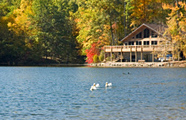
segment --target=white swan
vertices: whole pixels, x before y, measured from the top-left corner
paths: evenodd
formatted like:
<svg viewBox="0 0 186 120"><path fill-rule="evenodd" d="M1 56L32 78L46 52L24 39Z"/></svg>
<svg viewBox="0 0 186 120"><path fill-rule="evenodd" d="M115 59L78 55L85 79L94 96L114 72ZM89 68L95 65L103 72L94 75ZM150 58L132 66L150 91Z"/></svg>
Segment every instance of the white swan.
<svg viewBox="0 0 186 120"><path fill-rule="evenodd" d="M90 89L91 91L96 90L96 86L94 82L93 87L92 85Z"/></svg>
<svg viewBox="0 0 186 120"><path fill-rule="evenodd" d="M96 88L101 86L97 83L95 86L96 86Z"/></svg>
<svg viewBox="0 0 186 120"><path fill-rule="evenodd" d="M105 87L111 87L112 85L112 83L110 83L106 82L105 85Z"/></svg>
<svg viewBox="0 0 186 120"><path fill-rule="evenodd" d="M95 86L91 86L90 91L96 90L96 87Z"/></svg>

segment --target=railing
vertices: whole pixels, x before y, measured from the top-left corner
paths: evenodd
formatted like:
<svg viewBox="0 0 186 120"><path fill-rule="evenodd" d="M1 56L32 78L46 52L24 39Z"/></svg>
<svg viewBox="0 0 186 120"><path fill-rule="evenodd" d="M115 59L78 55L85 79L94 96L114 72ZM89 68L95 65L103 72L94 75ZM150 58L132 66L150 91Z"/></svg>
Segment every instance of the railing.
<svg viewBox="0 0 186 120"><path fill-rule="evenodd" d="M164 50L168 51L172 51L172 46L170 45L165 45L167 46L163 45L128 45L126 46L105 46L104 49L105 47L105 52L112 52L110 51L115 52L122 52L120 51L125 52L134 51L138 50L136 51L141 51L141 50L149 52L154 51L166 51Z"/></svg>

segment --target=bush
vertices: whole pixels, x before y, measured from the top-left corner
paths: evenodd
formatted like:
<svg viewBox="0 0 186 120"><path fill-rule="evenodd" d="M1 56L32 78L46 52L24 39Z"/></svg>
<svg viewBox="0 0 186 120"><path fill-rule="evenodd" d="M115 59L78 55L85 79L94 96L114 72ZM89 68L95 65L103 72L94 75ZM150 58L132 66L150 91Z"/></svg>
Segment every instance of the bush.
<svg viewBox="0 0 186 120"><path fill-rule="evenodd" d="M98 62L98 55L96 53L93 57L93 62L96 63Z"/></svg>
<svg viewBox="0 0 186 120"><path fill-rule="evenodd" d="M102 51L99 56L99 61L103 61L104 59L104 53Z"/></svg>

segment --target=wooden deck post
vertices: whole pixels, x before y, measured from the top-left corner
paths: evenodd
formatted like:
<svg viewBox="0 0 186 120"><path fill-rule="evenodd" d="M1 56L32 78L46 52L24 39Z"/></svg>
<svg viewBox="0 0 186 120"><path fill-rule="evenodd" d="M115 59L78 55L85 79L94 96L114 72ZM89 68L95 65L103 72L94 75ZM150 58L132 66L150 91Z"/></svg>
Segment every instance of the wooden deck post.
<svg viewBox="0 0 186 120"><path fill-rule="evenodd" d="M130 62L132 62L132 47L130 45Z"/></svg>
<svg viewBox="0 0 186 120"><path fill-rule="evenodd" d="M154 45L153 47L152 58L152 62L154 62Z"/></svg>
<svg viewBox="0 0 186 120"><path fill-rule="evenodd" d="M143 58L143 46L141 46L141 61Z"/></svg>
<svg viewBox="0 0 186 120"><path fill-rule="evenodd" d="M135 46L135 62L137 62L137 46Z"/></svg>
<svg viewBox="0 0 186 120"><path fill-rule="evenodd" d="M120 62L122 62L123 57L122 52L122 47L121 50Z"/></svg>

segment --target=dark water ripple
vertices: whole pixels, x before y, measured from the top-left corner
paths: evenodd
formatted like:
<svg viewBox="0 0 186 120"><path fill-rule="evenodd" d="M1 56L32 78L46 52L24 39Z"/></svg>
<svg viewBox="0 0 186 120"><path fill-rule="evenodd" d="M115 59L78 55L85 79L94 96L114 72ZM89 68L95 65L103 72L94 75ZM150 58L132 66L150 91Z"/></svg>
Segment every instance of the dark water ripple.
<svg viewBox="0 0 186 120"><path fill-rule="evenodd" d="M20 120L25 119L32 120L62 120L81 119L85 120L98 119L102 120L105 119L117 120L130 119L138 119L151 120L158 119L162 120L167 119L175 119L184 120L186 117L186 68L102 68L70 67L0 67L0 119L5 120ZM99 83L101 87L94 91L90 92L90 86L94 83ZM114 85L110 88L105 89L104 84L111 81Z"/></svg>

